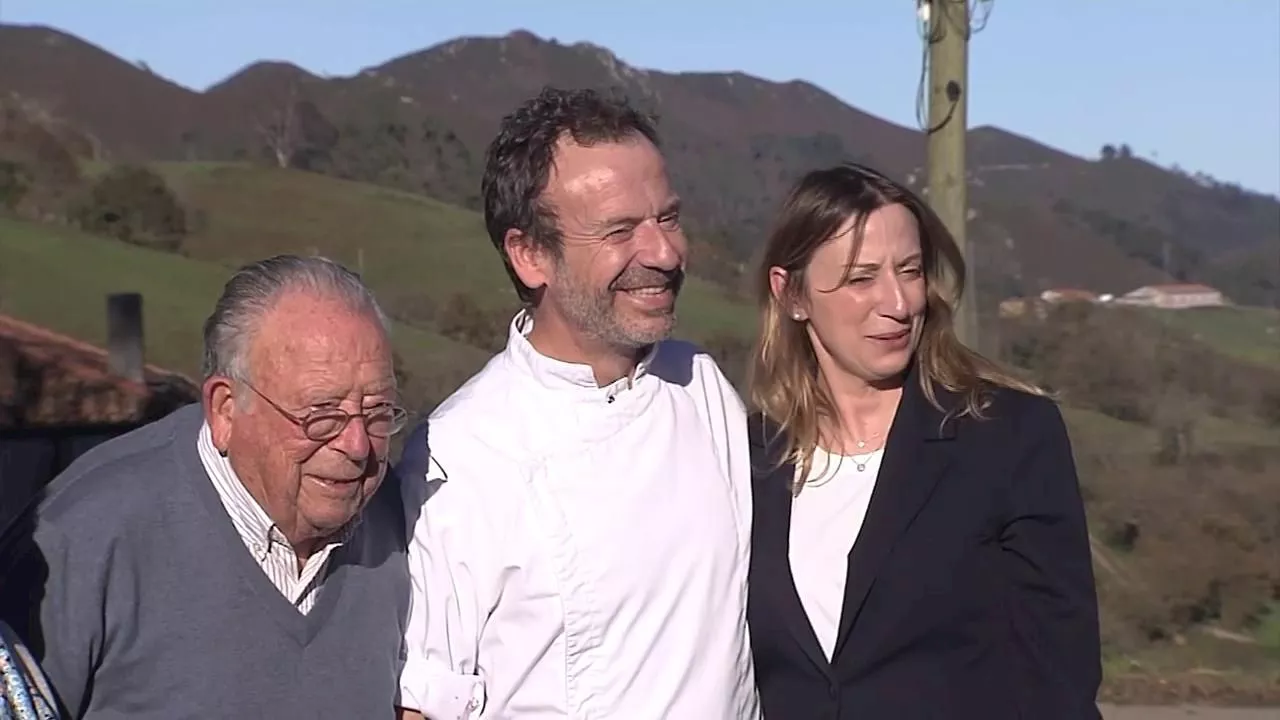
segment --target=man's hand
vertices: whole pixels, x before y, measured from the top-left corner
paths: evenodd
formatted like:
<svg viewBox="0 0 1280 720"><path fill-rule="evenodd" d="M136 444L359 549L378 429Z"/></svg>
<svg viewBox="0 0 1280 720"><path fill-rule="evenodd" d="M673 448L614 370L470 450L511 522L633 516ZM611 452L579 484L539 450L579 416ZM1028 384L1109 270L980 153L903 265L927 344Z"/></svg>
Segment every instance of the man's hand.
<svg viewBox="0 0 1280 720"><path fill-rule="evenodd" d="M414 710L402 708L397 708L398 713L397 720L427 720L424 715Z"/></svg>

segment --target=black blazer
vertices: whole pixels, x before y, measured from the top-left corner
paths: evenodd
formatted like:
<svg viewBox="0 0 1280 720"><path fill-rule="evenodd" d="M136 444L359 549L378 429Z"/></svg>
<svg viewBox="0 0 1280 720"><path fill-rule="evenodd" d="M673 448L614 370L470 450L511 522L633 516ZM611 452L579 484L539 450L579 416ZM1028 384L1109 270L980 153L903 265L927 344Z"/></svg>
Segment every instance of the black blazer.
<svg viewBox="0 0 1280 720"><path fill-rule="evenodd" d="M757 680L766 720L911 720L929 718L953 720L1101 720L1094 700L1101 680L1099 625L1089 539L1071 450L1061 414L1051 401L1015 391L995 390L985 420L950 419L927 401L912 371L891 429L865 522L850 553L842 614L832 662L822 652L795 589L788 558L792 465L776 466L781 450L777 426L757 414L750 421L754 495L754 521L748 614ZM951 408L958 398L939 388L938 399Z"/></svg>

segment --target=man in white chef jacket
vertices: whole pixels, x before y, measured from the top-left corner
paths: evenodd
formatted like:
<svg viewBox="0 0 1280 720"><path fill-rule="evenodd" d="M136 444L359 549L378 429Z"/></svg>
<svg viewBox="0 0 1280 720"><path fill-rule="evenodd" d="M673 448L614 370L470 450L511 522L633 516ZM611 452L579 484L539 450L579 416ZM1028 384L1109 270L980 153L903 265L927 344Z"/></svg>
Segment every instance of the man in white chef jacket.
<svg viewBox="0 0 1280 720"><path fill-rule="evenodd" d="M512 320L507 347L436 410L427 421L425 468L404 468L423 480L406 484L412 533L409 552L413 588L399 703L406 718L515 718L750 720L759 717L745 618L751 513L748 449L743 404L711 358L685 343L667 340L675 321L675 301L684 277L687 250L678 197L670 186L653 124L627 104L586 90L547 90L506 117L489 150L482 188L487 229L526 307Z"/></svg>

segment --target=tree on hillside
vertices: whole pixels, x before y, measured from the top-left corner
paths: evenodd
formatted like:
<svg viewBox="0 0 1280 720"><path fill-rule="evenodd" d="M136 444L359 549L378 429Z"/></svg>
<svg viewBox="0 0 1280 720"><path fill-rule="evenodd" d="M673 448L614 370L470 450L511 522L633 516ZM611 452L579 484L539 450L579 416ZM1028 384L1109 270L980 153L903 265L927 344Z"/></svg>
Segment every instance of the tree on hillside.
<svg viewBox="0 0 1280 720"><path fill-rule="evenodd" d="M316 172L323 172L329 169L333 162L333 151L337 147L340 136L338 129L322 114L315 104L308 100L297 102L294 114L296 122L298 140L290 161L292 166L298 169Z"/></svg>
<svg viewBox="0 0 1280 720"><path fill-rule="evenodd" d="M1109 161L1117 159L1130 159L1133 155L1131 147L1127 144L1121 144L1118 146L1108 143L1101 148L1100 154L1102 161Z"/></svg>
<svg viewBox="0 0 1280 720"><path fill-rule="evenodd" d="M291 83L282 103L255 122L256 133L263 144L265 151L278 167L320 171L325 169L331 161L331 154L339 139L339 131L324 116L313 101L300 97L297 84Z"/></svg>
<svg viewBox="0 0 1280 720"><path fill-rule="evenodd" d="M47 133L68 153L74 158L85 159L96 161L104 159L107 153L103 145L96 135L81 125L74 125L66 120L60 111L58 103L14 94L0 101L0 105L8 115L15 115L32 124L41 128Z"/></svg>
<svg viewBox="0 0 1280 720"><path fill-rule="evenodd" d="M31 182L30 174L23 165L0 157L0 210L14 212L27 193Z"/></svg>
<svg viewBox="0 0 1280 720"><path fill-rule="evenodd" d="M88 231L110 236L125 242L162 250L173 251L178 249L187 231L186 211L160 175L145 167L124 165L112 168L95 182L76 214L81 227Z"/></svg>
<svg viewBox="0 0 1280 720"><path fill-rule="evenodd" d="M51 125L47 115L31 104L16 98L0 99L0 207L21 216L37 219L60 215L65 211L67 199L80 182L80 169L75 156Z"/></svg>
<svg viewBox="0 0 1280 720"><path fill-rule="evenodd" d="M184 155L187 162L193 162L198 158L200 142L201 137L199 131L189 129L182 132L180 136L180 141L183 147Z"/></svg>
<svg viewBox="0 0 1280 720"><path fill-rule="evenodd" d="M265 118L259 118L255 123L255 128L259 137L273 156L278 167L288 169L297 140L297 125L295 117L297 98L296 84L291 83L283 103L269 112Z"/></svg>

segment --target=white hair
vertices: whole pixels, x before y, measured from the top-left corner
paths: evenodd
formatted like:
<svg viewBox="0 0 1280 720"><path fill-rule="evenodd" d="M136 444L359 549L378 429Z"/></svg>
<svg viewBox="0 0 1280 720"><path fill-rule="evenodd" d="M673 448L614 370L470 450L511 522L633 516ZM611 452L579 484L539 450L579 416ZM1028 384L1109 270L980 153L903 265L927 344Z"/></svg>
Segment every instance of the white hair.
<svg viewBox="0 0 1280 720"><path fill-rule="evenodd" d="M203 329L203 378L220 375L244 382L249 382L248 353L251 340L262 318L286 292L300 291L338 300L357 312L367 313L378 321L385 332L390 333L390 324L371 291L356 273L329 259L316 256L278 255L242 267L229 279Z"/></svg>

